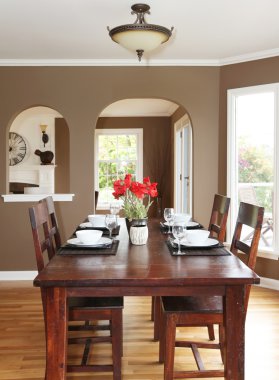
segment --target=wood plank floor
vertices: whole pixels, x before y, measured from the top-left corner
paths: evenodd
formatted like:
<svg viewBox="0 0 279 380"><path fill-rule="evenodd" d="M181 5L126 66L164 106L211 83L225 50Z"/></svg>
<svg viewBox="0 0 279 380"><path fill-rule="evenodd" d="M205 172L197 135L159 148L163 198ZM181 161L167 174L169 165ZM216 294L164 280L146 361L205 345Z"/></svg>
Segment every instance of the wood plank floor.
<svg viewBox="0 0 279 380"><path fill-rule="evenodd" d="M44 380L45 353L44 334L44 329L39 289L33 287L30 281L12 282L0 282L0 380ZM279 376L279 292L257 287L252 289L247 319L246 332L246 380L278 380ZM153 325L150 319L150 297L126 297L125 301L124 320L124 335L123 380L161 380L163 376L163 366L158 363L158 343L152 341ZM185 350L176 350L176 366L195 370L195 365L191 354ZM107 345L102 345L95 349L92 355L95 361L108 363L111 358L111 352ZM202 339L207 337L206 329L198 328L184 329L178 331L178 335L193 339L197 338ZM108 373L100 374L82 374L68 375L68 379L97 380L111 380L112 376ZM207 367L221 366L220 356L216 350L209 353L205 353L203 357ZM77 347L69 349L69 360L75 361L78 350Z"/></svg>

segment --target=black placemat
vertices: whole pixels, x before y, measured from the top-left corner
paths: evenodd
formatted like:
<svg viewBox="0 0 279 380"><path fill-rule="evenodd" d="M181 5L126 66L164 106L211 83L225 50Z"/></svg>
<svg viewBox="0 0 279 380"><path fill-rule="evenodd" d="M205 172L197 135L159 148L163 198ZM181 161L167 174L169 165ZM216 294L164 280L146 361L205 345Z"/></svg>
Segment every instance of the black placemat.
<svg viewBox="0 0 279 380"><path fill-rule="evenodd" d="M89 227L82 227L78 226L76 229L76 231L81 230L99 230L103 231L103 236L108 236L109 234L109 230L105 227L93 227L95 226ZM112 230L112 235L119 235L120 227L120 225L117 226L117 227Z"/></svg>
<svg viewBox="0 0 279 380"><path fill-rule="evenodd" d="M119 243L119 240L113 240L112 244L106 247L100 246L99 248L97 247L92 248L90 247L83 247L66 244L59 249L57 253L61 255L69 256L70 255L116 255Z"/></svg>
<svg viewBox="0 0 279 380"><path fill-rule="evenodd" d="M225 249L223 244L219 243L215 246L207 247L193 247L189 248L184 246L181 246L181 251L186 254L183 256L228 256L232 254L229 251ZM178 247L177 249L177 244L173 243L170 239L166 240L166 244L172 256L179 256L177 255Z"/></svg>
<svg viewBox="0 0 279 380"><path fill-rule="evenodd" d="M168 233L168 225L167 227L164 223L160 222L160 227L161 233L166 234ZM185 228L188 230L192 230L205 228L200 224L198 224L194 226L189 226ZM172 230L172 227L171 228Z"/></svg>

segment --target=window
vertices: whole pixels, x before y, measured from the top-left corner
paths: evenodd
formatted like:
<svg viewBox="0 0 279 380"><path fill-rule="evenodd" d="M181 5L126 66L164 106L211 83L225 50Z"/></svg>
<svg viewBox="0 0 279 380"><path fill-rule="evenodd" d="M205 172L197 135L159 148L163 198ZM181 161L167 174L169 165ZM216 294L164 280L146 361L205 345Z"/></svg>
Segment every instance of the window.
<svg viewBox="0 0 279 380"><path fill-rule="evenodd" d="M116 179L123 178L126 173L132 174L136 180L141 181L142 179L142 167L143 133L143 129L95 129L95 160L96 164L95 177L96 190L99 190L98 207L103 208L107 208L110 202L114 200L112 193L113 191L113 183Z"/></svg>
<svg viewBox="0 0 279 380"><path fill-rule="evenodd" d="M231 214L229 232L229 240L231 238L240 201L256 204L265 207L265 217L259 246L259 250L267 255L272 254L278 255L279 251L276 216L278 212L279 202L276 198L279 192L278 179L279 158L276 154L279 148L278 120L276 116L278 112L278 98L279 84L273 84L232 90L228 90L228 192L231 197ZM244 231L248 242L249 240L249 231Z"/></svg>

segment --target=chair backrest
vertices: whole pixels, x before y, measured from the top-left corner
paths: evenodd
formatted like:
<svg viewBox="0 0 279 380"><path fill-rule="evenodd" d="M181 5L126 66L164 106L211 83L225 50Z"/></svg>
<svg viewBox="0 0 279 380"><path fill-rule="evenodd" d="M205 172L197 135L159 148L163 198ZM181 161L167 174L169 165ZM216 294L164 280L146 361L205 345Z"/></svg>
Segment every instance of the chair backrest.
<svg viewBox="0 0 279 380"><path fill-rule="evenodd" d="M210 237L217 238L220 242L224 242L225 238L226 231L226 227L228 215L230 204L230 198L227 197L222 195L216 194L215 193L214 200L208 229L210 232Z"/></svg>
<svg viewBox="0 0 279 380"><path fill-rule="evenodd" d="M41 202L39 203L45 203L47 208L51 228L49 232L50 236L54 238L56 250L58 250L61 246L61 236L59 230L54 204L53 197L49 196L39 201Z"/></svg>
<svg viewBox="0 0 279 380"><path fill-rule="evenodd" d="M53 242L53 238L51 234L51 229L47 207L46 202L40 202L34 206L29 209L29 213L34 244L36 260L38 272L45 268L46 263L55 255L55 248ZM47 259L43 258L47 253Z"/></svg>
<svg viewBox="0 0 279 380"><path fill-rule="evenodd" d="M233 254L237 254L239 251L245 254L246 258L245 262L249 268L253 270L255 269L258 249L259 242L261 234L261 230L263 222L264 212L264 208L254 205L248 203L240 202L239 210L235 228L230 249ZM253 228L253 231L251 237L251 243L250 245L241 240L241 233L244 226L247 226ZM245 299L245 310L247 311L249 297L250 291L251 286L246 286Z"/></svg>
<svg viewBox="0 0 279 380"><path fill-rule="evenodd" d="M100 191L95 190L95 210L96 212L98 202L99 192Z"/></svg>

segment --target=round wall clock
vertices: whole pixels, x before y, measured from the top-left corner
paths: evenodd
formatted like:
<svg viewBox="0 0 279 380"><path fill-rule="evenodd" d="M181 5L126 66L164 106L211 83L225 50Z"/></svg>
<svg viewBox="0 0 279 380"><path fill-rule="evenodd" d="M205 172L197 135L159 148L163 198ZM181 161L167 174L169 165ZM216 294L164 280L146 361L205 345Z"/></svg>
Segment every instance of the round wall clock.
<svg viewBox="0 0 279 380"><path fill-rule="evenodd" d="M9 165L12 166L16 165L21 162L24 158L25 157L27 148L26 143L22 136L14 132L9 132Z"/></svg>

